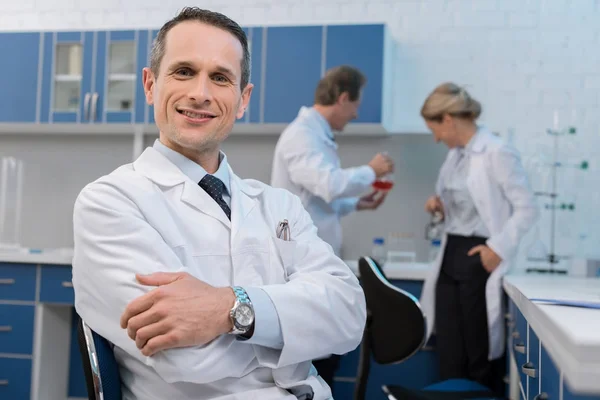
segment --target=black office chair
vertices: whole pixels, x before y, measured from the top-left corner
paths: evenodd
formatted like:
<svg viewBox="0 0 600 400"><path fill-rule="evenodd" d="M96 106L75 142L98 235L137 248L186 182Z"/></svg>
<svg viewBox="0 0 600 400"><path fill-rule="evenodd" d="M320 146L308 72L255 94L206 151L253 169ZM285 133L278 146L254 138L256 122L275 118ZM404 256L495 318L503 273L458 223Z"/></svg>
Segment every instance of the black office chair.
<svg viewBox="0 0 600 400"><path fill-rule="evenodd" d="M377 263L369 257L362 257L359 261L360 280L365 294L367 306L367 321L361 345L356 387L353 400L365 400L371 357L376 363L384 365L397 364L406 360L422 349L426 339L426 320L417 298L391 284ZM416 400L493 399L499 398L489 389L475 382L462 379L454 379L435 384L420 390L413 390L395 385L385 385L381 388L390 400Z"/></svg>
<svg viewBox="0 0 600 400"><path fill-rule="evenodd" d="M78 327L78 341L86 382L87 391L89 400L122 400L120 372L111 345L107 340L90 329L83 319L79 318Z"/></svg>

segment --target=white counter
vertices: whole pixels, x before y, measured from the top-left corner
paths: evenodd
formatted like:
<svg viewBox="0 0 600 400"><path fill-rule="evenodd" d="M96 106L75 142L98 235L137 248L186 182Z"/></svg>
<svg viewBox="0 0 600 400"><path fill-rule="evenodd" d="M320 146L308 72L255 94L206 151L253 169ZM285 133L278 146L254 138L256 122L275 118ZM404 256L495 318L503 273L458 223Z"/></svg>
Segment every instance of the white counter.
<svg viewBox="0 0 600 400"><path fill-rule="evenodd" d="M0 262L16 263L39 264L70 265L72 261L73 253L73 248L64 248L62 249L53 249L37 250L23 249L15 251L0 251ZM384 271L388 279L411 280L424 280L427 275L431 265L427 263L399 263L397 264L385 264ZM346 264L350 267L353 272L358 275L358 260L345 260Z"/></svg>
<svg viewBox="0 0 600 400"><path fill-rule="evenodd" d="M8 250L0 250L0 262L13 263L42 264L63 265L71 265L73 254L73 249L69 248L64 248L62 249L46 249L38 250L30 249Z"/></svg>
<svg viewBox="0 0 600 400"><path fill-rule="evenodd" d="M421 281L425 279L430 271L431 265L428 263L421 263L416 262L412 263L396 263L384 264L383 271L388 279L407 280L414 280ZM358 260L345 260L346 263L354 273L358 276Z"/></svg>
<svg viewBox="0 0 600 400"><path fill-rule="evenodd" d="M585 392L598 392L600 385L600 309L595 309L543 304L529 300L540 298L558 300L592 302L600 304L600 279L562 276L527 275L509 275L504 278L504 287L507 293L521 311L523 315L544 345L555 364L560 366L565 378L573 390Z"/></svg>

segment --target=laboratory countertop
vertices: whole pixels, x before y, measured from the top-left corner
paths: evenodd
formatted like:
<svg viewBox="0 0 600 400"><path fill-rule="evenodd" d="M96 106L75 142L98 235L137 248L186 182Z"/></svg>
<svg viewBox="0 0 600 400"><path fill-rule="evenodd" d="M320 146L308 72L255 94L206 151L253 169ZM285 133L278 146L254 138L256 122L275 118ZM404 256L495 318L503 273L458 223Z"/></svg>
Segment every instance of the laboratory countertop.
<svg viewBox="0 0 600 400"><path fill-rule="evenodd" d="M600 307L600 279L562 276L524 275L507 275L504 279L504 289L517 306L556 364L560 366L565 378L574 392L600 394L600 309L558 305L544 304L541 300L547 300L586 303Z"/></svg>
<svg viewBox="0 0 600 400"><path fill-rule="evenodd" d="M62 249L52 249L34 250L30 249L10 250L0 250L0 262L11 263L41 264L62 265L71 265L73 254L73 248L64 248ZM431 266L427 263L410 263L386 264L384 267L384 271L388 279L411 280L424 280ZM358 260L345 260L346 263L354 273L358 275Z"/></svg>
<svg viewBox="0 0 600 400"><path fill-rule="evenodd" d="M41 264L62 265L71 265L73 254L73 248L41 249L25 249L11 250L0 250L0 262L11 263Z"/></svg>

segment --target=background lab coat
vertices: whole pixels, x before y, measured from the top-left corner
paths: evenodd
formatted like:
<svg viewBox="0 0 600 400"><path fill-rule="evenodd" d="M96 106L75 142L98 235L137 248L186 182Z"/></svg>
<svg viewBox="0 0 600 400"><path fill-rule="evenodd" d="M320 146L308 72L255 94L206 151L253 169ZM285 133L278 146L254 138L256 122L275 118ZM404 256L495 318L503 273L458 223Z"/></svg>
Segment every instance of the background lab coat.
<svg viewBox="0 0 600 400"><path fill-rule="evenodd" d="M340 257L342 242L341 217L355 210L359 196L369 191L376 177L375 173L369 165L342 169L331 129L325 119L314 108L302 107L296 119L282 133L276 146L272 168L271 185L286 189L300 197L302 203L312 218L318 229L318 235L333 247L335 253Z"/></svg>
<svg viewBox="0 0 600 400"><path fill-rule="evenodd" d="M518 152L485 128L480 128L472 147L467 185L478 212L491 235L486 244L499 255L503 260L497 269L493 271L486 283L486 295L489 341L489 359L495 359L501 356L505 347L502 295L502 277L510 267L517 253L519 242L537 220L539 212ZM442 241L442 247L430 275L425 282L421 298L421 303L427 318L428 336L432 333L434 326L435 287L440 268L446 241L445 236ZM441 169L436 187L436 194L441 197L444 174L452 170L451 165L455 165L459 150L451 149Z"/></svg>

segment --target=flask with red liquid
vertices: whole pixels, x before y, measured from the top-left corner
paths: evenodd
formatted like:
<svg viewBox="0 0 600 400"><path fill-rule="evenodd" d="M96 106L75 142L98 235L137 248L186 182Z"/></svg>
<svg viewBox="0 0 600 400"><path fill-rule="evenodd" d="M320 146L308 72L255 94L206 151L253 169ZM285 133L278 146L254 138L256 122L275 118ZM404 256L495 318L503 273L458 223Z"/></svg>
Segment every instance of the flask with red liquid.
<svg viewBox="0 0 600 400"><path fill-rule="evenodd" d="M393 174L388 174L380 178L377 178L373 184L372 185L373 189L378 191L387 192L389 191L393 188L394 184Z"/></svg>

